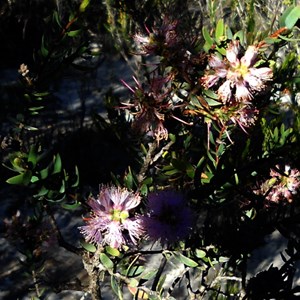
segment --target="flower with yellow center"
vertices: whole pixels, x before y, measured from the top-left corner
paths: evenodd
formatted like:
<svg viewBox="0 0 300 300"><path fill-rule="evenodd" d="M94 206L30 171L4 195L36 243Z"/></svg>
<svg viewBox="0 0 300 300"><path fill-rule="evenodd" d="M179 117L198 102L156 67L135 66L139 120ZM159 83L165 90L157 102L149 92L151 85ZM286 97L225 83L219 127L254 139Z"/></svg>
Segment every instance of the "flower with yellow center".
<svg viewBox="0 0 300 300"><path fill-rule="evenodd" d="M256 68L255 64L257 60L258 52L258 48L252 45L248 47L243 57L240 56L241 49L238 39L230 43L226 51L226 58L222 59L218 56L214 54L209 57L209 66L210 68L204 76L200 80L204 87L207 89L217 84L220 79L226 79L219 87L217 91L219 98L224 104L240 102L247 103L253 98L253 94L262 91L266 86L266 82L272 79L272 70L267 67Z"/></svg>
<svg viewBox="0 0 300 300"><path fill-rule="evenodd" d="M87 241L103 245L107 244L113 248L119 248L131 241L134 245L143 233L140 219L138 216L134 217L130 217L129 212L131 210L140 204L142 198L137 194L131 192L124 188L104 185L100 187L100 192L97 198L90 197L88 204L92 210L90 218L83 219L88 223L86 225L79 228Z"/></svg>

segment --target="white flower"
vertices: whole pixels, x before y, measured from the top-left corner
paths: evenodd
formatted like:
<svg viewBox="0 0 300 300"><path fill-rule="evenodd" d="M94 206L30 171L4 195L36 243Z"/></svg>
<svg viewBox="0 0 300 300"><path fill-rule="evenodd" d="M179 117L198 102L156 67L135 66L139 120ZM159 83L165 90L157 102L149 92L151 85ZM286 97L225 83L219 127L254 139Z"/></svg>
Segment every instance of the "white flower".
<svg viewBox="0 0 300 300"><path fill-rule="evenodd" d="M226 51L226 58L222 59L216 55L212 55L209 59L209 64L210 70L201 78L201 82L206 89L207 89L217 84L220 80L225 79L225 80L219 87L217 91L219 98L225 104L233 102L237 102L248 103L253 97L254 93L262 91L266 87L265 83L272 79L273 74L271 69L267 67L258 68L254 67L258 54L258 48L252 45L248 47L244 55L240 58L241 47L240 46L239 41L236 40L231 42Z"/></svg>

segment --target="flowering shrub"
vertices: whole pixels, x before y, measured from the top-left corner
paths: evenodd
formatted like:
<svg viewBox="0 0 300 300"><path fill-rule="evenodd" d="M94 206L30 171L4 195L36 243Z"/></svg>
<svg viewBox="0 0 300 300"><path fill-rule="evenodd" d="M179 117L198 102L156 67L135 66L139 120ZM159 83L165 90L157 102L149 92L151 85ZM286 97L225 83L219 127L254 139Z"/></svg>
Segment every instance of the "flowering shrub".
<svg viewBox="0 0 300 300"><path fill-rule="evenodd" d="M45 92L45 79L56 73L62 63L73 65L76 60L92 54L85 45L86 17L92 4L88 1L82 1L66 23L55 13L52 19L59 33L58 38L52 38L56 30L41 39L41 47L35 68L30 68L23 62L19 71L29 104L14 136L19 142L19 149L13 152L3 140L2 145L7 151L3 164L16 174L6 179L6 183L25 186L29 195L28 206L34 211L30 217L36 222L24 222L24 226L44 224L46 217L50 219L59 245L81 257L89 279L88 292L93 299L101 299L102 287L108 282L117 299L290 299L300 290L293 285L293 269L299 258L299 242L292 228L299 211L300 168L299 161L300 118L299 113L299 29L300 7L296 5L282 5L280 15L274 12L261 27L255 27L255 1L243 1L245 18L240 14L240 28L216 12L223 9L223 1L207 1L208 18L192 15L190 6L186 13L178 16L178 7L164 6L164 1L159 1L152 7L158 16L138 22L139 16L148 16L149 1L142 1L145 6L127 0L122 7L107 1L101 9L105 10L107 18L105 27L115 40L114 48L128 61L129 53L139 57L140 66L133 76L133 84L120 77L126 91L122 96L106 93L107 118L95 115L90 128L82 122L81 135L71 153L90 144L89 153L79 154L89 172L101 167L99 179L91 175L86 181L80 180L83 171L72 159L67 169L63 162L73 155L65 151L68 139L56 137L54 144L38 143L29 135L31 118L47 107L35 107L35 101L47 100L50 92ZM281 267L272 267L254 276L247 274L248 259L267 234L278 229L289 240ZM80 235L80 243L73 245L65 241L58 226L55 213L59 211L58 207L81 213L83 218L75 229ZM101 168L109 158L118 165L113 149L120 147L122 160L126 162L129 152L133 157L124 169L116 168L111 164L109 171ZM28 262L36 263L32 256L42 241L34 236L29 247ZM94 146L100 144L97 162L89 159ZM12 232L15 222L6 220L7 232ZM91 129L87 143L83 143L84 129ZM87 195L95 192L95 181L101 186L97 197ZM231 1L232 17L241 12ZM66 39L74 41L69 52L65 43ZM104 147L109 149L103 158L100 149ZM260 278L264 278L266 285L260 288ZM269 283L276 276L276 288ZM37 287L37 297L42 296ZM112 178L107 182L101 178Z"/></svg>

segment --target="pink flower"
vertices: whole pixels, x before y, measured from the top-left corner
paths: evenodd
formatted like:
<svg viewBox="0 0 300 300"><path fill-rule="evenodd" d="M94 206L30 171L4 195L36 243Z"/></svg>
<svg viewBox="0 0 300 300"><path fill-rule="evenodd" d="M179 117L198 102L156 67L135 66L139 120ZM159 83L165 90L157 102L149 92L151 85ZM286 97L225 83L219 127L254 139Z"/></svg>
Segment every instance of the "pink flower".
<svg viewBox="0 0 300 300"><path fill-rule="evenodd" d="M247 132L245 128L247 128L253 126L255 123L256 122L259 111L256 109L251 107L247 107L243 106L243 107L234 111L230 117L230 119L234 124L238 124L243 131Z"/></svg>
<svg viewBox="0 0 300 300"><path fill-rule="evenodd" d="M103 245L107 244L113 248L119 248L123 245L127 244L128 238L128 234L131 241L135 244L141 236L143 232L139 218L137 217L129 218L129 211L138 206L141 201L141 197L137 194L131 192L124 188L116 187L102 186L100 187L100 192L97 198L90 197L88 203L92 210L90 218L86 218L87 225L80 227L79 228L87 241Z"/></svg>
<svg viewBox="0 0 300 300"><path fill-rule="evenodd" d="M255 192L257 194L262 194L266 196L266 200L271 203L278 203L283 201L292 202L294 196L298 191L300 187L300 172L296 169L291 169L289 165L284 165L284 170L277 164L276 167L270 170L270 174L271 178L264 182L261 186L260 190Z"/></svg>
<svg viewBox="0 0 300 300"><path fill-rule="evenodd" d="M209 70L200 80L204 87L207 89L217 84L221 80L223 81L217 91L219 97L224 104L238 102L248 103L253 97L254 93L260 92L266 88L266 82L272 79L273 74L271 69L267 67L257 68L255 66L258 54L258 48L252 45L248 47L244 54L241 58L241 49L238 39L230 43L226 52L226 58L222 59L215 54L211 55L209 59Z"/></svg>

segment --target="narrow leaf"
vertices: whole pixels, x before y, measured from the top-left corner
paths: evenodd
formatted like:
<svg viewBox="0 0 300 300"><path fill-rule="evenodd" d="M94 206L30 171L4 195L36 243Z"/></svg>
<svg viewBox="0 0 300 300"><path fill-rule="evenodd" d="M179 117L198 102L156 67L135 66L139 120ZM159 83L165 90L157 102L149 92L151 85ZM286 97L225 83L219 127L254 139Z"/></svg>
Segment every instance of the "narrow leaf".
<svg viewBox="0 0 300 300"><path fill-rule="evenodd" d="M190 267L194 267L198 266L198 263L191 259L187 257L180 253L179 253L175 255L176 258L185 265Z"/></svg>
<svg viewBox="0 0 300 300"><path fill-rule="evenodd" d="M196 249L195 254L197 258L204 258L206 256L206 252L205 251L200 249Z"/></svg>
<svg viewBox="0 0 300 300"><path fill-rule="evenodd" d="M112 269L114 266L113 262L105 253L101 253L100 256L100 260L103 265L106 269Z"/></svg>
<svg viewBox="0 0 300 300"><path fill-rule="evenodd" d="M74 37L78 36L81 32L81 29L77 29L79 30L75 30L67 32L67 35L70 37Z"/></svg>
<svg viewBox="0 0 300 300"><path fill-rule="evenodd" d="M113 291L116 295L118 298L118 299L122 300L123 298L123 296L121 288L119 283L115 277L113 276L111 276L111 286Z"/></svg>
<svg viewBox="0 0 300 300"><path fill-rule="evenodd" d="M31 171L27 171L23 173L12 177L6 180L6 182L10 184L21 185L28 185L30 183L31 175L32 175Z"/></svg>
<svg viewBox="0 0 300 300"><path fill-rule="evenodd" d="M54 158L54 165L52 174L60 173L62 168L62 164L60 155L58 153Z"/></svg>
<svg viewBox="0 0 300 300"><path fill-rule="evenodd" d="M215 34L215 36L217 43L221 42L224 38L224 23L223 19L220 19L217 24Z"/></svg>
<svg viewBox="0 0 300 300"><path fill-rule="evenodd" d="M78 208L78 206L79 208L81 204L78 202L76 202L72 204L66 204L64 203L60 205L65 209L70 210L74 210Z"/></svg>
<svg viewBox="0 0 300 300"><path fill-rule="evenodd" d="M214 43L214 41L210 35L207 28L204 26L202 29L202 33L204 38L206 42L205 47L205 51L207 51L208 52L211 48Z"/></svg>
<svg viewBox="0 0 300 300"><path fill-rule="evenodd" d="M84 241L82 241L81 244L84 249L90 252L94 252L92 253L96 252L97 249L96 246L90 243L88 243Z"/></svg>
<svg viewBox="0 0 300 300"><path fill-rule="evenodd" d="M111 255L116 257L120 256L120 251L118 249L110 247L111 246L106 246L105 249L107 253Z"/></svg>
<svg viewBox="0 0 300 300"><path fill-rule="evenodd" d="M300 17L300 7L299 5L294 7L289 7L283 14L279 21L280 26L283 27L287 27L288 29L292 29L295 25Z"/></svg>
<svg viewBox="0 0 300 300"><path fill-rule="evenodd" d="M81 3L79 8L80 12L84 12L90 3L90 0L83 0L82 3Z"/></svg>

